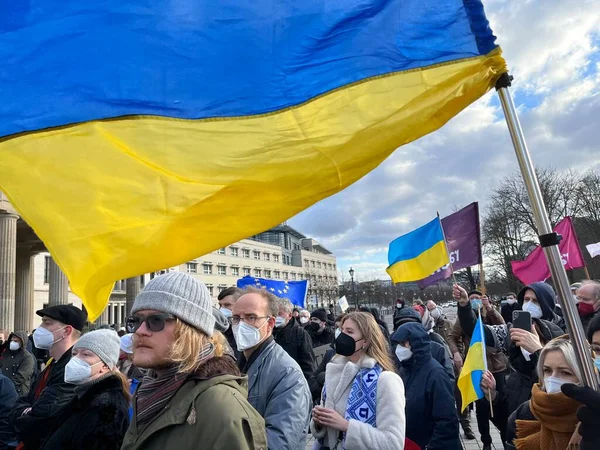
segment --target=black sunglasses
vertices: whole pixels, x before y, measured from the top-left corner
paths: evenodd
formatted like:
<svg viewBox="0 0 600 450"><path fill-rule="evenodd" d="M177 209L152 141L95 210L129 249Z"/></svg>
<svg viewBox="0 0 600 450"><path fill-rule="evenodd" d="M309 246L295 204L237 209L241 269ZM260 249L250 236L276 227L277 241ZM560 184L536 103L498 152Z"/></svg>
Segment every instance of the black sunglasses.
<svg viewBox="0 0 600 450"><path fill-rule="evenodd" d="M176 317L170 314L159 313L155 314L151 314L146 316L132 316L127 318L126 325L127 331L130 333L135 333L145 321L146 327L149 331L154 332L160 332L164 330L165 324L168 321L177 319Z"/></svg>

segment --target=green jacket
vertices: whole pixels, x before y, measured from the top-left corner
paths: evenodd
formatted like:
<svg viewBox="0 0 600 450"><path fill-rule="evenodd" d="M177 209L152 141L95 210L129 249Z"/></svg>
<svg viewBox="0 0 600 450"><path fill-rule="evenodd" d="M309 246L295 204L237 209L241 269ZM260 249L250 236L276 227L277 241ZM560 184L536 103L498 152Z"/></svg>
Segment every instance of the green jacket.
<svg viewBox="0 0 600 450"><path fill-rule="evenodd" d="M222 375L204 380L190 379L180 388L169 402L162 413L142 430L137 430L135 404L133 419L125 436L121 450L161 450L170 449L183 450L195 448L233 450L237 449L262 450L267 449L264 419L248 404L246 388L241 385L246 382L246 378L233 375Z"/></svg>

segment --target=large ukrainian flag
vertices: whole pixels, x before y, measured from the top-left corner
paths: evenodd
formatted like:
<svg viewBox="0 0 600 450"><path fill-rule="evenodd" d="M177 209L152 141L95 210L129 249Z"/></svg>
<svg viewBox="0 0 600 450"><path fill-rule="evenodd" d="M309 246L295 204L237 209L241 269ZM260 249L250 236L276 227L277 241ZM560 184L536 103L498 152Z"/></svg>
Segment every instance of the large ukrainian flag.
<svg viewBox="0 0 600 450"><path fill-rule="evenodd" d="M481 314L480 313L471 338L470 345L457 384L461 394L462 402L462 411L470 404L479 399L483 398L484 394L480 386L483 374L487 369L486 349L485 338Z"/></svg>
<svg viewBox="0 0 600 450"><path fill-rule="evenodd" d="M92 320L102 312L115 280L176 265L273 226L355 182L377 166L398 147L437 129L490 89L506 68L479 0L384 0L275 2L271 0L183 0L159 2L147 0L48 0L3 2L0 11L0 187L47 246L85 304Z"/></svg>
<svg viewBox="0 0 600 450"><path fill-rule="evenodd" d="M439 217L427 224L396 239L389 244L388 259L389 266L386 270L394 283L417 281L426 278L449 262L449 257L441 223Z"/></svg>

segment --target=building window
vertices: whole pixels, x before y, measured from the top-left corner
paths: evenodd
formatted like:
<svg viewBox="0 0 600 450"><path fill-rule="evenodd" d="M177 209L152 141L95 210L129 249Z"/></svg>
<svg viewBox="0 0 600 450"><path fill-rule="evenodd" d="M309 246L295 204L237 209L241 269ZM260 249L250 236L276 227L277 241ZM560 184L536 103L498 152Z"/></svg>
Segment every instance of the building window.
<svg viewBox="0 0 600 450"><path fill-rule="evenodd" d="M243 268L243 275L246 276L250 276L251 272L251 269L249 268Z"/></svg>
<svg viewBox="0 0 600 450"><path fill-rule="evenodd" d="M45 256L44 275L44 284L48 284L49 282L49 278L50 258L52 257L48 256Z"/></svg>
<svg viewBox="0 0 600 450"><path fill-rule="evenodd" d="M242 254L243 258L250 258L250 250L248 249L242 249Z"/></svg>
<svg viewBox="0 0 600 450"><path fill-rule="evenodd" d="M208 289L210 295L212 296L213 294L213 286L211 285L207 285L207 289Z"/></svg>
<svg viewBox="0 0 600 450"><path fill-rule="evenodd" d="M273 256L273 260L275 263L279 263L280 262L280 258L278 254L274 254Z"/></svg>
<svg viewBox="0 0 600 450"><path fill-rule="evenodd" d="M333 270L336 270L336 264L333 264Z"/></svg>
<svg viewBox="0 0 600 450"><path fill-rule="evenodd" d="M264 272L264 276L267 278L271 278L271 271L269 270L265 270Z"/></svg>
<svg viewBox="0 0 600 450"><path fill-rule="evenodd" d="M305 268L309 268L310 267L309 262L308 258L307 260L306 258L304 261Z"/></svg>
<svg viewBox="0 0 600 450"><path fill-rule="evenodd" d="M284 255L284 264L287 265L291 265L291 259L288 255Z"/></svg>
<svg viewBox="0 0 600 450"><path fill-rule="evenodd" d="M288 272L284 272L282 273L283 277L284 280L288 280Z"/></svg>
<svg viewBox="0 0 600 450"><path fill-rule="evenodd" d="M213 271L212 270L212 266L208 264L203 264L203 273L206 275L212 275Z"/></svg>
<svg viewBox="0 0 600 450"><path fill-rule="evenodd" d="M256 277L261 277L262 275L262 270L260 269L254 269L254 273Z"/></svg>
<svg viewBox="0 0 600 450"><path fill-rule="evenodd" d="M296 273L293 272L289 275L291 275L291 279L294 280L296 280Z"/></svg>
<svg viewBox="0 0 600 450"><path fill-rule="evenodd" d="M235 277L239 276L239 268L237 267L233 267L232 266L231 271L232 276L237 276Z"/></svg>
<svg viewBox="0 0 600 450"><path fill-rule="evenodd" d="M281 275L280 271L276 270L275 272L274 270L274 278L276 279L280 279Z"/></svg>
<svg viewBox="0 0 600 450"><path fill-rule="evenodd" d="M256 260L260 260L260 251L253 251L253 258Z"/></svg>
<svg viewBox="0 0 600 450"><path fill-rule="evenodd" d="M224 248L222 248L218 250L217 253L217 254L224 255L226 254L226 249Z"/></svg>
<svg viewBox="0 0 600 450"><path fill-rule="evenodd" d="M315 268L315 261L313 261L315 260L311 261L311 267Z"/></svg>
<svg viewBox="0 0 600 450"><path fill-rule="evenodd" d="M238 248L232 247L231 249L230 247L231 255L231 256L238 257Z"/></svg>
<svg viewBox="0 0 600 450"><path fill-rule="evenodd" d="M271 259L271 255L268 253L264 253L264 260L266 261L270 261Z"/></svg>
<svg viewBox="0 0 600 450"><path fill-rule="evenodd" d="M226 266L218 266L218 275L224 276L227 275L226 270Z"/></svg>
<svg viewBox="0 0 600 450"><path fill-rule="evenodd" d="M317 266L320 270L322 268L322 264L323 263L319 262L318 261Z"/></svg>
<svg viewBox="0 0 600 450"><path fill-rule="evenodd" d="M294 250L298 250L300 249L300 245L295 243L294 244Z"/></svg>
<svg viewBox="0 0 600 450"><path fill-rule="evenodd" d="M321 282L323 281L323 277L322 276L318 276L318 281Z"/></svg>
<svg viewBox="0 0 600 450"><path fill-rule="evenodd" d="M197 272L197 266L198 264L194 262L188 262L186 265L187 273L191 273L196 274Z"/></svg>

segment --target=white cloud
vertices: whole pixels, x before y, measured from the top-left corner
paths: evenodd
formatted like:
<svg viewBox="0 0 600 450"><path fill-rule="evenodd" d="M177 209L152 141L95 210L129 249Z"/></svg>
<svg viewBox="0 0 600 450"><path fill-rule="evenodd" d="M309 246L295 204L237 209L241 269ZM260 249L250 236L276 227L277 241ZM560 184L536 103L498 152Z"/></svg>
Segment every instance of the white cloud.
<svg viewBox="0 0 600 450"><path fill-rule="evenodd" d="M364 278L386 278L387 246L392 239L430 220L438 210L442 216L473 201L478 201L483 209L492 187L508 174L517 170L517 163L502 112L494 93L490 93L455 117L442 129L398 150L377 169L343 192L321 202L291 220L291 224L308 234L324 240L326 246L338 255L340 270L352 267ZM594 165L600 167L600 148L597 121L600 110L600 2L587 0L575 2L555 0L487 0L485 4L487 14L515 79L513 93L534 162L540 166L564 167L585 170Z"/></svg>

